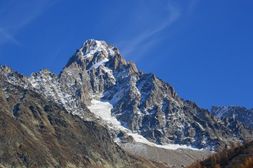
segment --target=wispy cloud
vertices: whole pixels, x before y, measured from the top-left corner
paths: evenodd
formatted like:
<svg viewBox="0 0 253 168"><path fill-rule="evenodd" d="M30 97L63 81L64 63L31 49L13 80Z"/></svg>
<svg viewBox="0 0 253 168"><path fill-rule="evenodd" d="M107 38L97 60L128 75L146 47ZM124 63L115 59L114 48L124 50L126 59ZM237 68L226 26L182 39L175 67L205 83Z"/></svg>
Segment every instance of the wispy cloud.
<svg viewBox="0 0 253 168"><path fill-rule="evenodd" d="M188 5L186 5L187 7L183 6L175 1L171 0L164 0L162 2L166 12L165 12L162 21L161 19L159 23L154 24L150 24L150 26L148 27L144 27L142 32L138 35L129 40L122 42L122 53L127 56L133 55L138 49L138 56L136 57L137 56L134 57L135 61L140 61L138 60L142 59L143 55L146 51L157 43L158 39L157 35L168 29L177 21L181 18L184 13L183 10L188 10L189 13L193 11L196 5L198 0L193 0L189 1ZM162 16L158 16L156 17L160 17ZM142 48L142 50L139 49Z"/></svg>
<svg viewBox="0 0 253 168"><path fill-rule="evenodd" d="M165 6L166 8L166 15L162 21L158 24L151 26L152 27L150 30L150 28L141 33L137 36L135 37L131 40L129 40L125 46L128 46L122 49L124 50L122 51L125 55L129 55L133 53L136 49L137 47L138 49L140 45L144 45L147 43L149 43L149 47L151 45L150 41L148 41L150 38L164 30L169 27L176 21L180 18L181 12L179 7L178 7L170 1L169 0Z"/></svg>
<svg viewBox="0 0 253 168"><path fill-rule="evenodd" d="M0 26L0 44L1 44L8 41L9 42L14 43L12 44L20 45L20 42L11 34L6 31L2 28Z"/></svg>
<svg viewBox="0 0 253 168"><path fill-rule="evenodd" d="M189 14L193 14L191 13L196 9L197 5L199 2L199 0L191 0L189 4L188 11Z"/></svg>
<svg viewBox="0 0 253 168"><path fill-rule="evenodd" d="M1 17L0 24L0 45L7 43L12 43L16 45L21 45L21 44L16 37L16 36L20 30L24 28L28 25L44 12L47 9L54 4L55 0L49 1L51 0L38 0L40 1L29 0L23 1L9 0L2 4L0 8L0 19Z"/></svg>

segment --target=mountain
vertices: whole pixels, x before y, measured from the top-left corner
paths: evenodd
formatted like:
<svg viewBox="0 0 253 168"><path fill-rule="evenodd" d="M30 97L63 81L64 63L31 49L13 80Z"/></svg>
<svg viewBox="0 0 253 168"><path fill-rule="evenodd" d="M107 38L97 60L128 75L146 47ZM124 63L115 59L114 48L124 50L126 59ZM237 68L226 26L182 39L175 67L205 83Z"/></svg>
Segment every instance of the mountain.
<svg viewBox="0 0 253 168"><path fill-rule="evenodd" d="M9 67L3 66L0 69L0 77L8 84L36 94L48 102L52 103L56 106L61 108L67 113L73 117L79 117L82 122L93 122L108 131L108 135L113 141L111 145L119 145L121 150L136 156L159 162L165 162L171 166L181 167L189 164L196 160L202 159L210 154L210 150L220 150L231 145L231 143L242 142L252 137L251 129L246 127L238 127L237 120L233 126L223 119L216 117L206 109L202 109L193 102L185 100L178 95L173 87L153 74L148 74L140 71L135 64L124 59L117 48L105 42L91 39L87 41L75 52L59 75L57 75L45 69L33 74L28 77L16 72ZM3 93L7 98L9 93L3 88ZM92 133L100 134L99 130ZM156 151L155 154L147 151ZM19 105L13 109L18 109ZM18 110L15 114L19 115Z"/></svg>
<svg viewBox="0 0 253 168"><path fill-rule="evenodd" d="M234 138L232 131L225 126L221 120L215 118L206 110L199 107L194 103L190 101L186 101L179 97L173 87L160 79L153 74L147 74L140 71L134 63L126 61L122 56L117 48L103 41L91 40L87 40L79 50L72 57L59 76L60 80L68 83L68 87L76 88L77 84L79 89L72 92L78 92L81 101L87 104L93 103L97 101L101 101L109 103L112 107L111 111L113 116L120 122L120 125L136 133L141 135L153 143L164 145L169 144L179 144L191 146L197 148L201 148L216 149L227 144L231 141L236 141L244 137L238 137Z"/></svg>
<svg viewBox="0 0 253 168"><path fill-rule="evenodd" d="M165 166L161 164L148 161L144 159L134 157L123 150L113 141L107 129L93 121L85 121L78 116L68 113L66 109L54 102L47 99L34 91L15 85L9 83L0 76L0 102L1 106L0 113L0 152L0 167L67 167L71 168L78 167L96 168L107 167L144 167L148 167L152 168ZM86 109L83 110L87 113L91 113Z"/></svg>

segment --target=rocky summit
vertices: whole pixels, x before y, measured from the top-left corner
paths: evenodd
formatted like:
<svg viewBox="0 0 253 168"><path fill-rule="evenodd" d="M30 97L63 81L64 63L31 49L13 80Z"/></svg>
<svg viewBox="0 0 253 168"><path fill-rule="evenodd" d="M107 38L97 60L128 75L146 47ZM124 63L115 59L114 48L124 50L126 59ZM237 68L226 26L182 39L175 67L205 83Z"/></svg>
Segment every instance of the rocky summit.
<svg viewBox="0 0 253 168"><path fill-rule="evenodd" d="M86 41L72 56L59 75L53 73L48 70L42 70L27 77L6 66L0 67L0 78L5 82L2 87L2 101L6 106L5 112L15 127L19 127L28 134L39 140L43 134L36 135L32 127L36 125L37 132L41 126L51 131L49 135L56 151L55 157L60 157L60 150L66 150L73 159L62 163L67 164L79 163L79 157L86 158L85 162L90 164L98 158L100 163L123 167L127 164L137 165L142 162L152 167L155 163L131 158L124 150L153 161L159 161L172 151L181 149L178 155L188 157L189 162L182 164L186 165L203 156L204 151L216 151L228 146L232 143L245 141L252 138L252 124L247 124L246 119L241 119L239 112L227 115L219 108L213 108L212 113L191 101L185 100L178 95L173 87L153 74L148 74L139 70L135 64L124 59L117 48L105 42L91 39ZM71 147L70 142L82 146L86 144L101 145L101 151L96 148L88 147L79 148L80 155L74 157L71 153L74 149L63 148L64 144ZM142 152L143 148L147 151L151 149L157 150L157 157L151 157L152 153ZM95 151L94 157L88 158L89 154L81 151ZM189 158L185 151L196 151ZM165 159L161 161L171 165L172 160ZM19 90L15 100L11 100L17 89ZM58 164L57 160L51 160L49 165ZM23 119L31 120L31 123L22 123ZM55 154L43 148L43 152ZM26 99L26 95L30 96L31 102ZM175 165L182 166L176 161ZM16 89L7 89L11 86ZM252 112L246 112L251 116ZM92 136L87 139L87 135ZM234 122L230 123L231 118Z"/></svg>

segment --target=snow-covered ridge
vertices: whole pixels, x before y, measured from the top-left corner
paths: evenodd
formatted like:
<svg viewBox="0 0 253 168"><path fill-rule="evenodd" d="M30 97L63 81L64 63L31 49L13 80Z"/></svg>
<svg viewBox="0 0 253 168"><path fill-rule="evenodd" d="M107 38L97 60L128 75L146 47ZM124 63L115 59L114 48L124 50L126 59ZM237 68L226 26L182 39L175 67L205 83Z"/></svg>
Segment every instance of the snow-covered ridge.
<svg viewBox="0 0 253 168"><path fill-rule="evenodd" d="M216 115L216 117L221 118L225 115L224 114L228 112L229 108L228 106L223 106L215 108L213 106L212 113Z"/></svg>
<svg viewBox="0 0 253 168"><path fill-rule="evenodd" d="M54 102L63 107L70 113L77 115L78 115L82 118L83 109L80 107L80 103L76 98L76 97L69 92L68 89L64 90L60 81L59 80L58 76L46 69L44 69L36 73L34 73L30 76L28 77L18 73L8 67L1 67L0 70L0 74L4 75L6 81L16 86L23 87L24 89L28 89L36 92L40 94L49 100Z"/></svg>
<svg viewBox="0 0 253 168"><path fill-rule="evenodd" d="M62 106L70 113L74 114L75 115L79 115L82 119L83 117L83 109L81 108L79 100L73 95L71 93L66 87L64 90L63 86L56 75L51 72L47 70L41 70L41 71L37 73L33 73L28 79L28 81L32 87L30 88L33 90L39 93L50 100L51 100Z"/></svg>

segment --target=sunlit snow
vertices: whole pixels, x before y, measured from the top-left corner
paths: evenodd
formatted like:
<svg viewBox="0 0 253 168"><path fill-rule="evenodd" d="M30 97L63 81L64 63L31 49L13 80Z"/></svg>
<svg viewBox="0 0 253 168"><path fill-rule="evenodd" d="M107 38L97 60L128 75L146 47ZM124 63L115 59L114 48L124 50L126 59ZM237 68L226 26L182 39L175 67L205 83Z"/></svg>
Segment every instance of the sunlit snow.
<svg viewBox="0 0 253 168"><path fill-rule="evenodd" d="M106 122L109 126L110 127L114 129L123 131L124 132L128 135L132 137L133 137L134 141L140 143L146 144L147 145L154 146L160 148L172 150L183 149L200 150L196 148L195 148L185 145L172 144L160 145L154 143L149 141L141 135L137 133L134 133L130 130L122 126L120 122L115 118L117 117L112 116L111 111L113 107L109 102L104 102L99 100L93 99L90 106L88 106L89 110L99 118ZM114 140L117 142L120 140L118 139Z"/></svg>

